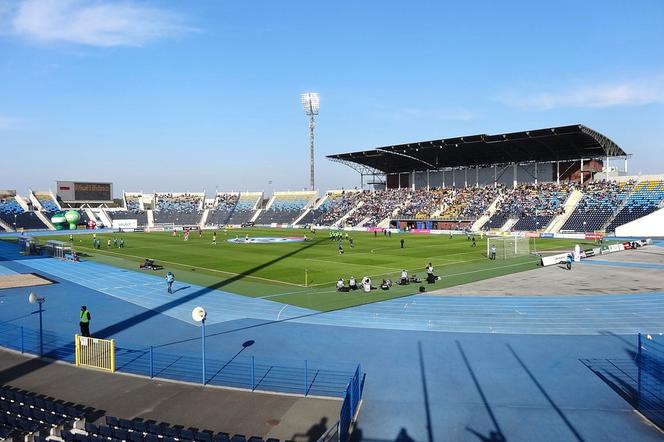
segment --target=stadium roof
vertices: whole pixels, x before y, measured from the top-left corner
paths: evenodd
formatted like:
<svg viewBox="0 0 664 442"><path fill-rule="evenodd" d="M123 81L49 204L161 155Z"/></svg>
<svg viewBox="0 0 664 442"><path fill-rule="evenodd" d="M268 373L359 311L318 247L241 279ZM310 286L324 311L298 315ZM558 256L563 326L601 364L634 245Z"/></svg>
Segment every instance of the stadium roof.
<svg viewBox="0 0 664 442"><path fill-rule="evenodd" d="M365 168L384 173L394 173L451 168L500 165L518 163L568 161L608 157L621 157L628 156L617 144L605 136L581 124L575 125L493 135L482 134L380 147L375 149L327 156L330 160L340 162L355 168Z"/></svg>

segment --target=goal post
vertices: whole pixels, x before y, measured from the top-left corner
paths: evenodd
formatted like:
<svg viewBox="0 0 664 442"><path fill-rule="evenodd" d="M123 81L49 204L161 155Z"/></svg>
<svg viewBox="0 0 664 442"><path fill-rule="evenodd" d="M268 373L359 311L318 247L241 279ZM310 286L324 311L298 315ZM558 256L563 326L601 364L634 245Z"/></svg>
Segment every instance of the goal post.
<svg viewBox="0 0 664 442"><path fill-rule="evenodd" d="M521 256L526 256L530 254L530 242L528 237L512 236L505 237L487 237L487 249L486 254L489 259L492 255L492 248L495 248L495 259L509 259Z"/></svg>

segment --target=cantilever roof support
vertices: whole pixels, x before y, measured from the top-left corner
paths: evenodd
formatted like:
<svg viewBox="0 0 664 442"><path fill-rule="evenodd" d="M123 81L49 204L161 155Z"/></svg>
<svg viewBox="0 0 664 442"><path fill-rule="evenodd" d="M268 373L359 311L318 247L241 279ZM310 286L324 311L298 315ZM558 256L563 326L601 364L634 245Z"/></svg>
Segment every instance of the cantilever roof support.
<svg viewBox="0 0 664 442"><path fill-rule="evenodd" d="M419 158L399 152L395 151L388 150L380 148L377 148L376 151L384 152L384 153L396 155L404 157L421 163L424 164L432 169L436 169L437 167Z"/></svg>

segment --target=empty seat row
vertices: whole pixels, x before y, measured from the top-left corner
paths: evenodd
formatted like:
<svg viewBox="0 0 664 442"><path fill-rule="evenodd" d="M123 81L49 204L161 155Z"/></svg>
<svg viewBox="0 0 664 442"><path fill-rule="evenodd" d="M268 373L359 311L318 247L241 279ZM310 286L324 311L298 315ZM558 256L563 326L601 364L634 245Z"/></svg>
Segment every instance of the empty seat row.
<svg viewBox="0 0 664 442"><path fill-rule="evenodd" d="M224 432L215 433L211 431L192 428L184 428L180 426L174 426L164 423L159 424L154 421L145 421L138 419L130 420L106 415L106 426L86 423L85 428L88 433L116 439L134 442L153 442L155 437L159 437L160 442L183 441L212 442L264 442L262 438L254 436L248 438L238 434L232 436ZM278 442L278 439L268 439L267 442Z"/></svg>
<svg viewBox="0 0 664 442"><path fill-rule="evenodd" d="M85 414L85 410L78 406L69 405L29 393L5 387L0 388L0 405L9 403L12 406L20 406L50 412L56 415L71 419L81 419Z"/></svg>

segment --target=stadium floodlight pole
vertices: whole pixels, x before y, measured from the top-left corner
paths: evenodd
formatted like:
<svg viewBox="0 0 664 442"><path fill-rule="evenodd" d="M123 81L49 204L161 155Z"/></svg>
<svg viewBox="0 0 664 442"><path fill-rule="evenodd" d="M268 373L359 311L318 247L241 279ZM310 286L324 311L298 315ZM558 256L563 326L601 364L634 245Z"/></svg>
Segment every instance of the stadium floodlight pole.
<svg viewBox="0 0 664 442"><path fill-rule="evenodd" d="M315 177L314 154L314 140L315 118L318 115L320 103L319 94L314 92L310 92L301 94L301 101L305 113L309 118L310 144L310 184L311 190L315 190Z"/></svg>
<svg viewBox="0 0 664 442"><path fill-rule="evenodd" d="M39 309L38 311L32 313L39 313L39 356L43 358L43 320L42 316L43 310L43 304L45 301L45 297L37 295L32 291L29 295L28 300L30 304L38 303Z"/></svg>

